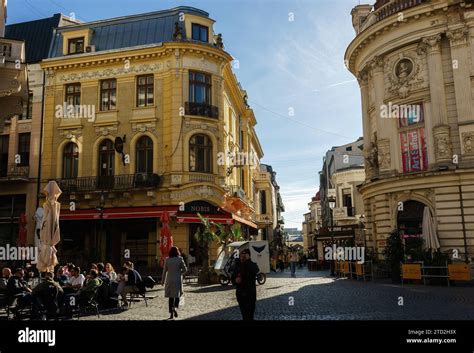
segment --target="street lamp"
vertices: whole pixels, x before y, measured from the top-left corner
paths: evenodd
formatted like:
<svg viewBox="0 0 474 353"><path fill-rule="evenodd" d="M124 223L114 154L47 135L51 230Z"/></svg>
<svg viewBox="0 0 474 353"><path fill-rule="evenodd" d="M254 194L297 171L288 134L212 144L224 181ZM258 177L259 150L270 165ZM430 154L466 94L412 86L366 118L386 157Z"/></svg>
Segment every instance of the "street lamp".
<svg viewBox="0 0 474 353"><path fill-rule="evenodd" d="M333 209L335 208L336 204L336 200L332 197L330 197L329 200L329 205L331 212L330 211L331 225L331 246L335 245L334 244L334 228ZM335 262L334 258L335 254L333 252L333 258L331 262L331 271L330 275L333 276L335 276Z"/></svg>

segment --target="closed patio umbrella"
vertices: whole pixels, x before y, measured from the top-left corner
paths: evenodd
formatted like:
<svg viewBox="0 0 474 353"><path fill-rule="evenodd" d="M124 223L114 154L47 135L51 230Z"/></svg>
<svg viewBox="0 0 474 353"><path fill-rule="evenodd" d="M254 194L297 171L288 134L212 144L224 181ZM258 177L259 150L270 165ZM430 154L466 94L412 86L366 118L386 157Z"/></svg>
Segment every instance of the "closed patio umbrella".
<svg viewBox="0 0 474 353"><path fill-rule="evenodd" d="M40 234L40 246L37 267L40 272L54 272L54 268L58 263L56 255L57 251L55 247L60 242L60 231L59 227L60 203L57 201L62 192L55 181L49 181L44 190L46 196L46 200L43 206L44 210L44 214Z"/></svg>
<svg viewBox="0 0 474 353"><path fill-rule="evenodd" d="M162 217L161 218L162 225L160 241L160 246L161 254L162 254L160 263L162 267L164 263L164 261L168 256L170 250L173 245L173 239L171 233L171 231L169 225L169 216L168 212L164 212Z"/></svg>
<svg viewBox="0 0 474 353"><path fill-rule="evenodd" d="M428 207L425 206L423 213L422 231L424 242L424 249L429 250L432 252L439 249L440 245L438 237L436 233L434 222L433 218L430 211Z"/></svg>

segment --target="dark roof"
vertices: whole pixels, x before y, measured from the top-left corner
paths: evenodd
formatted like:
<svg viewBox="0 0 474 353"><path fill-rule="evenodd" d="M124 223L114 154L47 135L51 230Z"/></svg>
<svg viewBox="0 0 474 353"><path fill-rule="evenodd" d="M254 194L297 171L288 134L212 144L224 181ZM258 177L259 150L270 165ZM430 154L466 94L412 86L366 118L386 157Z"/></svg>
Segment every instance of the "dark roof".
<svg viewBox="0 0 474 353"><path fill-rule="evenodd" d="M175 28L175 22L182 23L179 21L180 13L197 15L203 17L210 17L207 12L192 7L181 6L172 9L161 11L97 21L62 27L57 29L53 42L49 56L51 58L62 56L63 49L62 47L63 43L61 33L83 29L92 29L91 45L95 46L95 51L101 51L133 47L143 45L156 44L173 41L173 35ZM188 38L183 24L181 24L184 35L184 40Z"/></svg>
<svg viewBox="0 0 474 353"><path fill-rule="evenodd" d="M53 29L59 26L62 14L54 14L52 17L38 20L14 24L6 26L5 33L5 37L11 39L24 40L26 47L26 63L32 63L38 62L48 57L49 50L53 34Z"/></svg>

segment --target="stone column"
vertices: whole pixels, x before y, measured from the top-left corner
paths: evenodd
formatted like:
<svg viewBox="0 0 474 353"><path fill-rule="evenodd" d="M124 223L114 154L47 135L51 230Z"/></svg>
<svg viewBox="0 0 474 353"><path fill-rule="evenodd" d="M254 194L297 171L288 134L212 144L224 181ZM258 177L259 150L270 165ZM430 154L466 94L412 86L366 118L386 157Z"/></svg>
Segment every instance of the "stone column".
<svg viewBox="0 0 474 353"><path fill-rule="evenodd" d="M365 69L360 72L358 76L358 80L361 92L362 117L363 123L363 127L364 149L365 160L366 180L369 180L377 173L371 154L373 146L372 135L370 123L369 108L369 98L368 77L368 73L366 69Z"/></svg>
<svg viewBox="0 0 474 353"><path fill-rule="evenodd" d="M452 161L452 147L450 135L450 128L448 124L446 102L446 96L444 83L442 62L440 41L442 35L438 34L430 37L423 38L419 47L419 52L424 52L427 54L428 72L430 89L431 103L431 116L424 120L431 119L432 122L435 159L436 164L450 162ZM426 134L430 131L427 129Z"/></svg>
<svg viewBox="0 0 474 353"><path fill-rule="evenodd" d="M376 117L377 135L377 157L379 170L381 173L388 172L393 169L391 155L390 136L392 129L390 119L382 118L382 106L385 104L384 99L384 67L383 58L379 57L375 57L371 63L372 73L372 77L374 84L374 96Z"/></svg>
<svg viewBox="0 0 474 353"><path fill-rule="evenodd" d="M461 27L447 32L447 36L450 42L451 50L451 56L453 63L453 72L458 120L461 143L461 151L463 155L463 160L467 158L474 158L474 154L472 151L472 137L474 134L474 120L472 114L472 91L471 86L469 54L468 39L468 35L469 31L467 27Z"/></svg>

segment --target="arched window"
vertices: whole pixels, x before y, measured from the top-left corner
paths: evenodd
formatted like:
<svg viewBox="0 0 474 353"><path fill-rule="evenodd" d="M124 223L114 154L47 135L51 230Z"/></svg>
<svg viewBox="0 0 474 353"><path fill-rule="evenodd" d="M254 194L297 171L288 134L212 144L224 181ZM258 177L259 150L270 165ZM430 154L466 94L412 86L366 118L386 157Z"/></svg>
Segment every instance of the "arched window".
<svg viewBox="0 0 474 353"><path fill-rule="evenodd" d="M77 145L73 142L69 142L65 147L63 151L63 158L62 179L72 179L78 177L78 168L79 150Z"/></svg>
<svg viewBox="0 0 474 353"><path fill-rule="evenodd" d="M114 163L115 151L114 146L112 140L106 139L100 144L99 149L99 176L114 176Z"/></svg>
<svg viewBox="0 0 474 353"><path fill-rule="evenodd" d="M189 170L193 172L212 173L212 143L209 137L201 134L197 134L192 136L189 143Z"/></svg>
<svg viewBox="0 0 474 353"><path fill-rule="evenodd" d="M136 147L136 173L140 173L153 174L153 142L150 137L146 136L142 136L137 142Z"/></svg>

